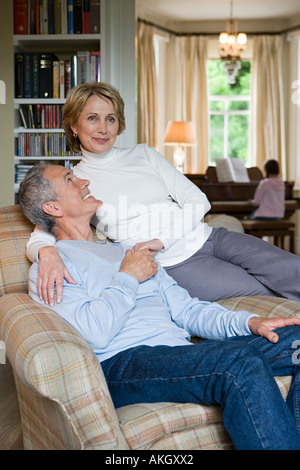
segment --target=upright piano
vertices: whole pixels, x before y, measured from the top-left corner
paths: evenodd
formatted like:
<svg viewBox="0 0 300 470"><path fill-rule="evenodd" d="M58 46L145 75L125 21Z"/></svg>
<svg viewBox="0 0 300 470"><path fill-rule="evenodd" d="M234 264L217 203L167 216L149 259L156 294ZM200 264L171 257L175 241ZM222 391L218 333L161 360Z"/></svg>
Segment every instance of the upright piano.
<svg viewBox="0 0 300 470"><path fill-rule="evenodd" d="M260 170L257 167L247 168L250 182L246 183L234 183L236 182L222 183L218 182L215 167L208 167L206 174L186 174L185 176L189 179L205 193L211 204L210 214L226 214L231 215L239 219L247 218L254 209L254 207L248 200L253 199L256 188L263 176ZM285 219L289 219L300 206L299 199L293 197L293 191L294 181L285 181L285 204L286 210L285 215Z"/></svg>

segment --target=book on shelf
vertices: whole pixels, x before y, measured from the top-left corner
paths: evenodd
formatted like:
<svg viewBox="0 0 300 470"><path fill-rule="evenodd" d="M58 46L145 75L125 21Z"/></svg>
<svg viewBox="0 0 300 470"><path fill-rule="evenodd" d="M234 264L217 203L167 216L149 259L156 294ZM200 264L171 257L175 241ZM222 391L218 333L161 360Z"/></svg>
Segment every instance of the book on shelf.
<svg viewBox="0 0 300 470"><path fill-rule="evenodd" d="M20 108L20 113L22 125L26 128L28 127L26 119L22 108Z"/></svg>
<svg viewBox="0 0 300 470"><path fill-rule="evenodd" d="M31 73L32 81L32 98L38 98L40 94L40 76L39 72L40 62L40 58L38 53L32 53L32 69Z"/></svg>
<svg viewBox="0 0 300 470"><path fill-rule="evenodd" d="M60 68L59 61L58 59L53 61L52 69L53 71L53 98L58 99L60 98Z"/></svg>
<svg viewBox="0 0 300 470"><path fill-rule="evenodd" d="M100 51L90 51L89 61L90 77L90 81L92 82L94 81L99 82L101 81L100 68Z"/></svg>
<svg viewBox="0 0 300 470"><path fill-rule="evenodd" d="M28 34L39 34L39 25L37 25L37 18L39 7L39 3L35 0L29 0L28 5Z"/></svg>
<svg viewBox="0 0 300 470"><path fill-rule="evenodd" d="M35 123L33 113L32 105L30 104L28 107L29 126L30 128L34 129L35 127Z"/></svg>
<svg viewBox="0 0 300 470"><path fill-rule="evenodd" d="M59 62L60 70L60 98L64 98L65 94L65 81L64 77L65 69L65 62L64 60L60 60Z"/></svg>
<svg viewBox="0 0 300 470"><path fill-rule="evenodd" d="M216 169L217 177L219 182L250 182L247 169L243 160L239 158L216 158Z"/></svg>
<svg viewBox="0 0 300 470"><path fill-rule="evenodd" d="M67 0L67 11L68 29L68 34L74 34L74 0Z"/></svg>
<svg viewBox="0 0 300 470"><path fill-rule="evenodd" d="M24 96L24 58L23 54L19 53L15 53L15 97L18 98L23 98Z"/></svg>
<svg viewBox="0 0 300 470"><path fill-rule="evenodd" d="M28 34L28 23L29 13L28 4L28 0L14 0L14 5L13 3L14 11L14 34L23 35Z"/></svg>
<svg viewBox="0 0 300 470"><path fill-rule="evenodd" d="M48 34L54 34L54 27L55 23L54 18L54 0L48 0L48 16L47 20L48 24Z"/></svg>
<svg viewBox="0 0 300 470"><path fill-rule="evenodd" d="M53 63L58 61L58 57L51 53L41 53L40 56L39 80L39 94L41 98L53 98Z"/></svg>
<svg viewBox="0 0 300 470"><path fill-rule="evenodd" d="M32 95L32 82L31 78L32 74L32 58L31 54L27 53L23 53L24 61L24 98L30 98Z"/></svg>
<svg viewBox="0 0 300 470"><path fill-rule="evenodd" d="M100 71L100 51L79 51L68 59L61 60L53 54L49 53L15 53L15 98L65 98L70 88L82 83L97 81L99 82L101 78Z"/></svg>
<svg viewBox="0 0 300 470"><path fill-rule="evenodd" d="M100 33L100 0L90 0L90 24L91 34L95 34Z"/></svg>
<svg viewBox="0 0 300 470"><path fill-rule="evenodd" d="M62 1L60 0L54 0L53 11L53 24L54 34L62 34Z"/></svg>
<svg viewBox="0 0 300 470"><path fill-rule="evenodd" d="M40 14L40 20L39 22L40 26L40 30L42 34L48 34L49 32L49 27L48 18L49 14L48 7L48 1L50 0L42 0L40 3L40 10L39 8Z"/></svg>
<svg viewBox="0 0 300 470"><path fill-rule="evenodd" d="M83 4L82 0L74 0L74 5L73 9L74 13L74 33L77 34L82 34L83 32Z"/></svg>
<svg viewBox="0 0 300 470"><path fill-rule="evenodd" d="M67 34L68 32L68 16L67 5L67 1L65 0L64 1L62 0L61 3L61 33L63 34Z"/></svg>
<svg viewBox="0 0 300 470"><path fill-rule="evenodd" d="M71 88L72 80L71 74L72 72L71 60L68 59L64 61L64 89L63 94L65 98Z"/></svg>
<svg viewBox="0 0 300 470"><path fill-rule="evenodd" d="M77 64L77 83L78 85L89 82L89 51L79 51L77 54L78 59Z"/></svg>
<svg viewBox="0 0 300 470"><path fill-rule="evenodd" d="M14 34L18 35L33 34L100 34L100 0L14 0Z"/></svg>
<svg viewBox="0 0 300 470"><path fill-rule="evenodd" d="M71 58L71 88L72 88L78 84L78 73L77 60L77 56L75 55L74 54ZM67 92L64 93L67 95Z"/></svg>
<svg viewBox="0 0 300 470"><path fill-rule="evenodd" d="M90 34L91 32L91 20L90 15L91 17L90 8L90 0L83 0L83 21L82 19L83 25L83 34ZM100 4L99 6L99 33L100 31Z"/></svg>

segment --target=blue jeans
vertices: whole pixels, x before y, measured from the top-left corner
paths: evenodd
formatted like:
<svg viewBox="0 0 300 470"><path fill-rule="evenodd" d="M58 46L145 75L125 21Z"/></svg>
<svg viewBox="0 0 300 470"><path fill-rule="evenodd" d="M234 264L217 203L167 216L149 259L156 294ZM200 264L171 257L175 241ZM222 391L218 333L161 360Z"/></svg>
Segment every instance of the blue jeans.
<svg viewBox="0 0 300 470"><path fill-rule="evenodd" d="M300 326L292 326L275 330L279 335L279 342L273 345L264 338L253 335L229 338L223 341L205 340L199 344L175 347L163 346L142 346L126 350L101 363L116 408L136 403L159 402L197 403L208 405L217 404L223 408L223 422L232 439L236 449L289 449L300 450L300 381L297 354L294 341L300 341ZM292 374L293 380L286 403L273 377Z"/></svg>

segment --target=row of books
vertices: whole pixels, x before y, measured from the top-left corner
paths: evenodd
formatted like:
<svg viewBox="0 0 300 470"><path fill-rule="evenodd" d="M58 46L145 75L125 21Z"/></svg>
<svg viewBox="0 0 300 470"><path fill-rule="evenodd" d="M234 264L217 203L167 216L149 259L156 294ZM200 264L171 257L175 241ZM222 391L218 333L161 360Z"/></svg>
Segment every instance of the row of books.
<svg viewBox="0 0 300 470"><path fill-rule="evenodd" d="M15 165L15 183L19 183L18 184L22 182L26 174L33 166L34 165L28 164L19 164Z"/></svg>
<svg viewBox="0 0 300 470"><path fill-rule="evenodd" d="M22 127L30 129L61 129L62 125L63 105L34 104L30 104L28 105L19 105L16 111L20 114L16 118L16 123L17 127Z"/></svg>
<svg viewBox="0 0 300 470"><path fill-rule="evenodd" d="M79 155L72 152L69 146L64 132L50 133L52 132L41 133L35 132L37 133L19 133L15 140L15 155L19 157L56 157L75 156Z"/></svg>
<svg viewBox="0 0 300 470"><path fill-rule="evenodd" d="M27 173L34 165L30 163L23 163L21 164L16 164L15 167L15 183L20 184L23 180ZM63 164L63 165L68 168L72 168L74 166L73 162L68 161L64 159ZM60 161L56 161L55 164L62 164L62 162ZM52 159L51 158L50 163L54 163Z"/></svg>
<svg viewBox="0 0 300 470"><path fill-rule="evenodd" d="M18 35L33 34L96 34L100 33L100 0L14 0L14 34Z"/></svg>
<svg viewBox="0 0 300 470"><path fill-rule="evenodd" d="M49 53L15 53L15 98L65 98L70 88L83 83L96 81L100 81L100 51L80 51L75 55L71 56L70 59L60 60L56 55Z"/></svg>

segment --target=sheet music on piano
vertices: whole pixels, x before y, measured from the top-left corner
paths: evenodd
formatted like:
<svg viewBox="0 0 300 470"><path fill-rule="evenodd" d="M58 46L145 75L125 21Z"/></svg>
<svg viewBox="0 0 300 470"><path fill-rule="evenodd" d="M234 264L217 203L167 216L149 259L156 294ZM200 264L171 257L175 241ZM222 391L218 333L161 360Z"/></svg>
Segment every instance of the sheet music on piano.
<svg viewBox="0 0 300 470"><path fill-rule="evenodd" d="M215 158L216 166L216 171L218 179L218 182L242 182L250 182L247 169L243 160L239 158Z"/></svg>

